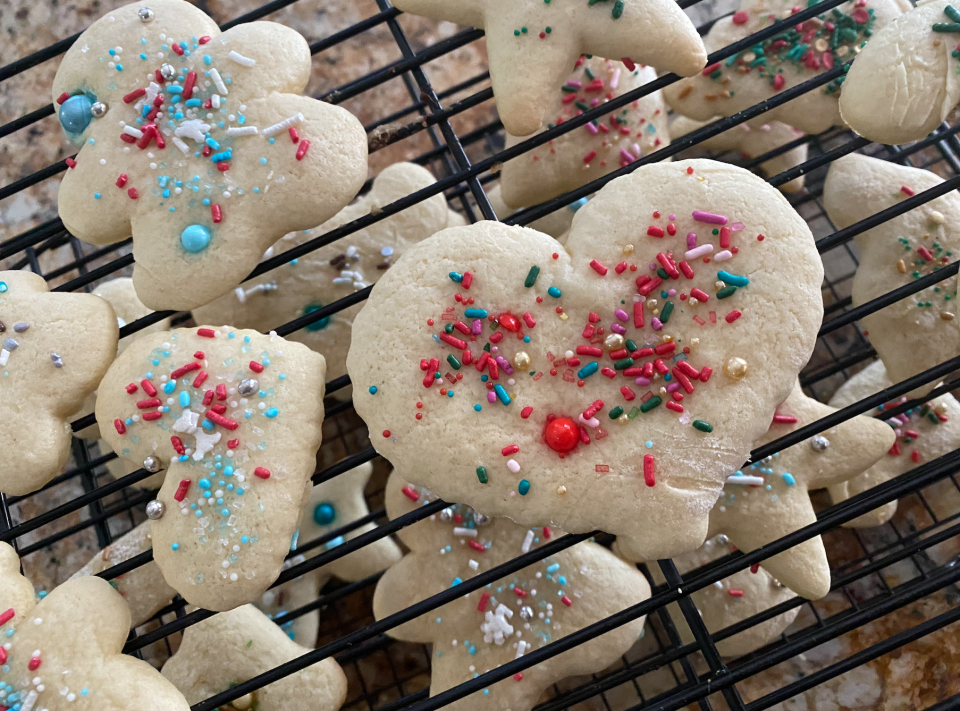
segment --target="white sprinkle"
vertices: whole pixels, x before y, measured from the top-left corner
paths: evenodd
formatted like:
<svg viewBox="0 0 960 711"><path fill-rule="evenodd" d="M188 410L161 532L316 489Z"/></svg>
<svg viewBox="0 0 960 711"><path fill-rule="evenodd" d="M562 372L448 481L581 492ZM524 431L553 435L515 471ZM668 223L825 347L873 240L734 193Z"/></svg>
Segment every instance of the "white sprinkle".
<svg viewBox="0 0 960 711"><path fill-rule="evenodd" d="M36 703L38 696L38 692L35 690L30 690L20 707L21 711L31 711ZM72 701L74 699L68 699Z"/></svg>
<svg viewBox="0 0 960 711"><path fill-rule="evenodd" d="M455 536L463 536L472 538L476 538L479 532L475 529L471 529L463 527L456 527L452 530Z"/></svg>
<svg viewBox="0 0 960 711"><path fill-rule="evenodd" d="M138 129L131 125L128 125L123 128L123 133L124 133L138 139L142 137L143 133Z"/></svg>
<svg viewBox="0 0 960 711"><path fill-rule="evenodd" d="M106 160L101 158L99 162L102 165L106 165Z"/></svg>
<svg viewBox="0 0 960 711"><path fill-rule="evenodd" d="M228 95L228 89L223 80L220 74L216 68L210 68L210 77L214 84L217 88L220 93L224 95Z"/></svg>
<svg viewBox="0 0 960 711"><path fill-rule="evenodd" d="M226 132L228 136L241 136L256 135L259 133L259 129L254 126L246 126L242 127L229 127Z"/></svg>
<svg viewBox="0 0 960 711"><path fill-rule="evenodd" d="M685 259L696 259L711 253L714 249L713 245L708 243L709 244L704 244L687 251L684 254Z"/></svg>
<svg viewBox="0 0 960 711"><path fill-rule="evenodd" d="M238 580L238 576L236 573L232 573L229 577L232 583Z"/></svg>
<svg viewBox="0 0 960 711"><path fill-rule="evenodd" d="M479 566L478 562L474 559L470 559L468 562L469 567L473 570L477 570Z"/></svg>
<svg viewBox="0 0 960 711"><path fill-rule="evenodd" d="M723 589L723 585L722 581L716 581L712 584L718 589Z"/></svg>
<svg viewBox="0 0 960 711"><path fill-rule="evenodd" d="M247 67L251 67L256 64L256 60L249 58L245 57L241 55L235 51L231 50L228 55L228 58L237 63L243 66Z"/></svg>
<svg viewBox="0 0 960 711"><path fill-rule="evenodd" d="M533 530L528 530L521 548L521 553L528 553L532 545L534 537L534 533Z"/></svg>
<svg viewBox="0 0 960 711"><path fill-rule="evenodd" d="M507 463L508 468L511 472L515 474L520 471L520 465L514 459L510 459Z"/></svg>
<svg viewBox="0 0 960 711"><path fill-rule="evenodd" d="M728 260L732 258L732 253L728 250L723 250L715 254L713 258L715 262L719 262Z"/></svg>
<svg viewBox="0 0 960 711"><path fill-rule="evenodd" d="M595 417L588 419L590 420L584 418L582 412L578 418L581 423L586 425L594 429L599 428L600 424L599 420Z"/></svg>
<svg viewBox="0 0 960 711"><path fill-rule="evenodd" d="M762 477L743 475L733 475L726 478L726 483L730 484L753 485L764 485L765 481Z"/></svg>
<svg viewBox="0 0 960 711"><path fill-rule="evenodd" d="M42 618L38 618L40 617L34 619L34 623L35 625L39 625L42 624Z"/></svg>
<svg viewBox="0 0 960 711"><path fill-rule="evenodd" d="M298 113L278 123L263 130L262 132L265 137L270 137L304 121L304 115L298 112Z"/></svg>
<svg viewBox="0 0 960 711"><path fill-rule="evenodd" d="M527 641L522 640L517 643L517 651L515 659L518 659L524 655L527 645Z"/></svg>
<svg viewBox="0 0 960 711"><path fill-rule="evenodd" d="M211 97L211 104L212 108L218 109L220 106L221 97L217 94L213 94ZM212 117L211 113L207 115Z"/></svg>
<svg viewBox="0 0 960 711"><path fill-rule="evenodd" d="M610 89L615 91L618 87L621 74L621 68L616 68L608 84Z"/></svg>
<svg viewBox="0 0 960 711"><path fill-rule="evenodd" d="M0 366L6 366L11 352L6 349L0 349Z"/></svg>
<svg viewBox="0 0 960 711"><path fill-rule="evenodd" d="M333 285L353 285L353 277L337 277L332 280Z"/></svg>

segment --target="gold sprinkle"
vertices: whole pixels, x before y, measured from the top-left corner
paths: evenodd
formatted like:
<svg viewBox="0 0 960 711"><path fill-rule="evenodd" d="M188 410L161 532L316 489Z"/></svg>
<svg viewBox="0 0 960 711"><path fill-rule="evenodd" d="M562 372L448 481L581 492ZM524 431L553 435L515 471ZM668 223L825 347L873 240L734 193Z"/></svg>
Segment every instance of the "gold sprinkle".
<svg viewBox="0 0 960 711"><path fill-rule="evenodd" d="M660 387L659 392L661 396L665 396L667 395L667 391L666 387L662 387L664 386Z"/></svg>
<svg viewBox="0 0 960 711"><path fill-rule="evenodd" d="M695 298L692 297L688 299L688 304L691 306L696 306L699 302L699 300Z"/></svg>
<svg viewBox="0 0 960 711"><path fill-rule="evenodd" d="M739 357L730 357L725 363L723 367L724 372L727 377L736 380L740 380L745 377L748 371L748 365L747 361Z"/></svg>
<svg viewBox="0 0 960 711"><path fill-rule="evenodd" d="M632 254L635 248L633 244L627 244L623 249L623 254L626 255Z"/></svg>
<svg viewBox="0 0 960 711"><path fill-rule="evenodd" d="M839 57L843 57L847 55L850 49L846 46L841 46L836 49L836 53Z"/></svg>
<svg viewBox="0 0 960 711"><path fill-rule="evenodd" d="M654 316L658 316L660 314L660 310L656 308L653 308L651 311Z"/></svg>
<svg viewBox="0 0 960 711"><path fill-rule="evenodd" d="M726 284L722 281L717 280L714 284L714 288L716 292L717 291L726 287Z"/></svg>
<svg viewBox="0 0 960 711"><path fill-rule="evenodd" d="M629 422L629 418L627 414L622 414L621 416L617 418L618 425L625 426L630 423Z"/></svg>
<svg viewBox="0 0 960 711"><path fill-rule="evenodd" d="M664 343L669 343L673 341L674 337L671 335L667 335L663 334L665 335L661 335L661 342Z"/></svg>
<svg viewBox="0 0 960 711"><path fill-rule="evenodd" d="M896 267L899 273L904 274L907 270L905 262L903 259L897 261Z"/></svg>
<svg viewBox="0 0 960 711"><path fill-rule="evenodd" d="M607 336L604 342L606 348L612 351L618 350L624 346L625 340L623 336L619 334L614 333Z"/></svg>
<svg viewBox="0 0 960 711"><path fill-rule="evenodd" d="M522 370L526 370L531 365L531 358L525 351L518 351L513 358L513 363L516 368Z"/></svg>
<svg viewBox="0 0 960 711"><path fill-rule="evenodd" d="M569 316L565 313L561 313L560 316L561 320L565 320L564 321L568 320Z"/></svg>
<svg viewBox="0 0 960 711"><path fill-rule="evenodd" d="M690 343L691 347L698 347L700 342L698 337L695 337L691 339Z"/></svg>
<svg viewBox="0 0 960 711"><path fill-rule="evenodd" d="M939 403L934 407L934 411L938 414L945 415L947 414L947 406L943 403Z"/></svg>
<svg viewBox="0 0 960 711"><path fill-rule="evenodd" d="M658 305L657 299L648 299L645 303L647 308L652 311L655 310Z"/></svg>
<svg viewBox="0 0 960 711"><path fill-rule="evenodd" d="M935 47L939 47L941 43L942 42L938 39L939 40L934 40L933 45Z"/></svg>
<svg viewBox="0 0 960 711"><path fill-rule="evenodd" d="M750 63L756 59L756 55L753 51L748 51L742 55L742 61L745 63Z"/></svg>
<svg viewBox="0 0 960 711"><path fill-rule="evenodd" d="M253 703L253 699L252 694L247 694L231 702L231 707L240 711L245 711L251 707Z"/></svg>
<svg viewBox="0 0 960 711"><path fill-rule="evenodd" d="M941 312L939 317L943 320L947 321L951 321L955 318L955 314L954 314L950 312Z"/></svg>
<svg viewBox="0 0 960 711"><path fill-rule="evenodd" d="M829 45L828 41L824 38L819 38L815 43L815 48L817 52L822 52L826 51Z"/></svg>
<svg viewBox="0 0 960 711"><path fill-rule="evenodd" d="M562 495L566 494L567 490L566 486L564 485L559 485L556 490L558 495Z"/></svg>

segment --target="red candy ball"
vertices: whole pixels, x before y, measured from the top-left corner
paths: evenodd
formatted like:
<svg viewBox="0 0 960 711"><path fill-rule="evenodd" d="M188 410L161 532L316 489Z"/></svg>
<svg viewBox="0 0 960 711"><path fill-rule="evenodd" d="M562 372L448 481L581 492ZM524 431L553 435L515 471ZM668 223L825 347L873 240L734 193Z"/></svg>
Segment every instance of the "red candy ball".
<svg viewBox="0 0 960 711"><path fill-rule="evenodd" d="M515 333L519 331L521 327L519 319L515 316L509 313L503 313L498 316L497 319L500 325L507 330Z"/></svg>
<svg viewBox="0 0 960 711"><path fill-rule="evenodd" d="M575 448L579 440L579 429L577 423L572 419L568 417L559 417L549 422L546 427L544 437L547 444L552 450L562 453L569 452Z"/></svg>

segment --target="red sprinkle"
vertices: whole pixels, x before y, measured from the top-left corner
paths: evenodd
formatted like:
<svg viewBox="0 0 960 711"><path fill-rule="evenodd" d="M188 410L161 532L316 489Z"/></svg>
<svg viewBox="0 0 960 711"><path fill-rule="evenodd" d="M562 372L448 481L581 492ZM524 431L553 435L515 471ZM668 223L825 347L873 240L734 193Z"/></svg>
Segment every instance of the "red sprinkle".
<svg viewBox="0 0 960 711"><path fill-rule="evenodd" d="M485 552L484 546L479 542L473 539L468 541L469 547L481 553Z"/></svg>
<svg viewBox="0 0 960 711"><path fill-rule="evenodd" d="M914 190L904 184L900 189L900 192L909 197L911 197L916 194Z"/></svg>
<svg viewBox="0 0 960 711"><path fill-rule="evenodd" d="M755 574L759 571L760 565L761 564L757 563L750 566L750 573Z"/></svg>
<svg viewBox="0 0 960 711"><path fill-rule="evenodd" d="M706 383L710 378L712 374L713 370L712 368L705 366L700 370L700 381Z"/></svg>
<svg viewBox="0 0 960 711"><path fill-rule="evenodd" d="M293 144L298 144L300 140L299 133L295 127L290 127L288 130L291 140Z"/></svg>
<svg viewBox="0 0 960 711"><path fill-rule="evenodd" d="M119 188L123 188L128 181L128 177L125 173L121 173L118 177L115 184Z"/></svg>
<svg viewBox="0 0 960 711"><path fill-rule="evenodd" d="M653 487L655 484L655 459L653 455L648 454L643 457L643 471L645 484L649 487Z"/></svg>
<svg viewBox="0 0 960 711"><path fill-rule="evenodd" d="M127 193L130 199L138 199L139 196L136 188L131 188L129 189L128 189Z"/></svg>
<svg viewBox="0 0 960 711"><path fill-rule="evenodd" d="M487 603L491 596L489 592L483 592L480 598L477 610L481 612L485 612Z"/></svg>
<svg viewBox="0 0 960 711"><path fill-rule="evenodd" d="M777 74L774 79L773 87L775 91L779 91L784 87L785 83L785 77L781 74Z"/></svg>
<svg viewBox="0 0 960 711"><path fill-rule="evenodd" d="M192 383L192 387L198 388L205 382L208 377L208 373L205 371L201 371L196 377Z"/></svg>
<svg viewBox="0 0 960 711"><path fill-rule="evenodd" d="M171 49L179 56L183 56L185 50L177 43L171 41Z"/></svg>
<svg viewBox="0 0 960 711"><path fill-rule="evenodd" d="M254 475L262 479L268 479L271 475L270 470L264 467L256 467L254 471Z"/></svg>
<svg viewBox="0 0 960 711"><path fill-rule="evenodd" d="M737 11L733 16L732 20L735 25L742 25L746 23L749 18L749 14L745 11Z"/></svg>
<svg viewBox="0 0 960 711"><path fill-rule="evenodd" d="M694 288L690 290L690 295L695 298L702 303L709 301L709 295L698 288Z"/></svg>
<svg viewBox="0 0 960 711"><path fill-rule="evenodd" d="M215 338L215 332L213 329L205 328L199 328L197 331L197 335L201 337L211 338Z"/></svg>
<svg viewBox="0 0 960 711"><path fill-rule="evenodd" d="M177 454L181 455L185 454L185 448L183 443L180 437L174 435L170 437L172 445L177 453Z"/></svg>
<svg viewBox="0 0 960 711"><path fill-rule="evenodd" d="M241 440L237 439L232 439L228 441L227 445L229 449L236 449L239 445Z"/></svg>
<svg viewBox="0 0 960 711"><path fill-rule="evenodd" d="M191 479L183 479L179 484L173 498L177 501L182 501L185 497L191 483Z"/></svg>
<svg viewBox="0 0 960 711"><path fill-rule="evenodd" d="M625 57L620 60L625 66L631 72L635 70L636 66L634 62L630 59Z"/></svg>
<svg viewBox="0 0 960 711"><path fill-rule="evenodd" d="M466 270L463 274L461 284L465 290L469 290L470 286L472 285L473 277L472 273Z"/></svg>
<svg viewBox="0 0 960 711"><path fill-rule="evenodd" d="M237 429L239 425L238 423L223 416L211 410L209 410L205 413L205 417L212 422L225 428L232 431Z"/></svg>
<svg viewBox="0 0 960 711"><path fill-rule="evenodd" d="M298 161L302 160L306 154L310 146L310 141L305 139L300 142L295 156Z"/></svg>
<svg viewBox="0 0 960 711"><path fill-rule="evenodd" d="M34 657L29 660L28 665L28 669L33 672L41 666L42 661L39 657Z"/></svg>
<svg viewBox="0 0 960 711"><path fill-rule="evenodd" d="M517 597L521 598L525 598L529 595L526 591L518 587L514 587L513 592Z"/></svg>
<svg viewBox="0 0 960 711"><path fill-rule="evenodd" d="M645 320L644 319L643 302L635 302L633 306L633 316L634 326L637 328L643 328Z"/></svg>
<svg viewBox="0 0 960 711"><path fill-rule="evenodd" d="M439 335L440 340L460 350L466 349L469 345L464 341L457 338L452 335L442 331Z"/></svg>
<svg viewBox="0 0 960 711"><path fill-rule="evenodd" d="M597 155L597 152L592 150L584 156L583 161L585 164L589 164Z"/></svg>
<svg viewBox="0 0 960 711"><path fill-rule="evenodd" d="M189 71L183 85L182 96L184 100L189 100L192 96L197 76L195 71Z"/></svg>
<svg viewBox="0 0 960 711"><path fill-rule="evenodd" d="M62 105L66 100L70 98L70 96L67 92L63 92L57 99L56 101L58 105ZM145 89L139 89L144 93L145 93Z"/></svg>
<svg viewBox="0 0 960 711"><path fill-rule="evenodd" d="M521 418L525 419L529 418L533 411L533 407L527 406L522 409L521 414Z"/></svg>
<svg viewBox="0 0 960 711"><path fill-rule="evenodd" d="M561 597L561 601L565 606L569 607L572 606L572 602L570 598L568 596L564 595Z"/></svg>
<svg viewBox="0 0 960 711"><path fill-rule="evenodd" d="M797 418L793 416L775 414L773 418L773 424L793 424L797 422Z"/></svg>
<svg viewBox="0 0 960 711"><path fill-rule="evenodd" d="M502 448L501 452L503 456L508 456L516 453L520 451L519 445L513 444Z"/></svg>
<svg viewBox="0 0 960 711"><path fill-rule="evenodd" d="M729 589L728 591L728 595L732 597L742 597L745 595L744 594L743 590L735 589Z"/></svg>
<svg viewBox="0 0 960 711"><path fill-rule="evenodd" d="M173 371L170 375L170 379L177 379L190 372L195 370L199 370L202 366L199 362L192 361Z"/></svg>
<svg viewBox="0 0 960 711"><path fill-rule="evenodd" d="M152 398L146 400L138 401L136 405L138 409L148 409L161 406L163 404L159 398Z"/></svg>
<svg viewBox="0 0 960 711"><path fill-rule="evenodd" d="M632 389L627 386L621 386L620 390L622 394L627 401L631 401L635 399L636 395Z"/></svg>
<svg viewBox="0 0 960 711"><path fill-rule="evenodd" d="M124 422L118 418L114 420L114 425L118 434L122 435L126 433L126 428Z"/></svg>
<svg viewBox="0 0 960 711"><path fill-rule="evenodd" d="M218 401L225 401L227 397L226 386L222 383L217 385L215 389L216 397Z"/></svg>
<svg viewBox="0 0 960 711"><path fill-rule="evenodd" d="M141 386L145 392L148 396L153 397L157 395L157 390L149 380L145 379L141 381Z"/></svg>
<svg viewBox="0 0 960 711"><path fill-rule="evenodd" d="M203 396L202 403L204 406L208 406L212 403L214 396L214 390L206 390Z"/></svg>
<svg viewBox="0 0 960 711"><path fill-rule="evenodd" d="M718 62L707 66L702 70L702 76L708 76L717 70L721 69L721 64L722 63Z"/></svg>
<svg viewBox="0 0 960 711"><path fill-rule="evenodd" d="M518 672L513 675L513 679L518 682L523 680L523 674L522 672ZM546 36L545 33L541 32L540 35L541 39L542 39Z"/></svg>
<svg viewBox="0 0 960 711"><path fill-rule="evenodd" d="M257 373L261 373L264 369L263 365L256 361L251 361L249 364L249 368L253 371Z"/></svg>
<svg viewBox="0 0 960 711"><path fill-rule="evenodd" d="M125 142L132 144L136 142L136 140L134 137L124 133L120 133L120 139Z"/></svg>
<svg viewBox="0 0 960 711"><path fill-rule="evenodd" d="M193 355L193 357L197 359L202 360L205 358L205 353L202 351L197 350Z"/></svg>
<svg viewBox="0 0 960 711"><path fill-rule="evenodd" d="M217 169L221 172L227 172L229 169L229 164L228 164L224 162L220 162L216 164Z"/></svg>
<svg viewBox="0 0 960 711"><path fill-rule="evenodd" d="M601 276L605 276L608 272L608 268L604 266L598 261L595 259L590 262L590 267Z"/></svg>
<svg viewBox="0 0 960 711"><path fill-rule="evenodd" d="M911 461L915 463L919 463L921 459L921 456L918 450L913 450L910 455Z"/></svg>
<svg viewBox="0 0 960 711"><path fill-rule="evenodd" d="M419 500L419 495L409 484L401 489L402 493L409 499L415 502Z"/></svg>
<svg viewBox="0 0 960 711"><path fill-rule="evenodd" d="M742 313L738 310L734 310L725 316L726 323L732 323L741 317Z"/></svg>
<svg viewBox="0 0 960 711"><path fill-rule="evenodd" d="M535 327L537 323L532 315L528 311L522 315L522 318L527 327L531 329Z"/></svg>
<svg viewBox="0 0 960 711"><path fill-rule="evenodd" d="M215 223L220 223L222 220L222 211L220 206L214 203L211 207L211 211L212 221Z"/></svg>
<svg viewBox="0 0 960 711"><path fill-rule="evenodd" d="M72 158L66 158L65 160L65 164L71 169L75 168L76 164L76 161Z"/></svg>
<svg viewBox="0 0 960 711"><path fill-rule="evenodd" d="M142 419L145 421L152 421L160 419L163 415L163 413L158 411L150 411L152 412L147 412L142 415Z"/></svg>
<svg viewBox="0 0 960 711"><path fill-rule="evenodd" d="M647 230L647 235L652 237L663 238L664 236L664 231L661 227L650 225Z"/></svg>
<svg viewBox="0 0 960 711"><path fill-rule="evenodd" d="M138 390L138 386L134 383L129 383L125 388L125 389L128 394L132 394Z"/></svg>
<svg viewBox="0 0 960 711"><path fill-rule="evenodd" d="M209 36L202 36L198 41L199 45L203 45L211 41L211 37Z"/></svg>
<svg viewBox="0 0 960 711"><path fill-rule="evenodd" d="M694 272L690 264L685 260L684 260L679 263L680 270L686 278L691 279L694 277Z"/></svg>

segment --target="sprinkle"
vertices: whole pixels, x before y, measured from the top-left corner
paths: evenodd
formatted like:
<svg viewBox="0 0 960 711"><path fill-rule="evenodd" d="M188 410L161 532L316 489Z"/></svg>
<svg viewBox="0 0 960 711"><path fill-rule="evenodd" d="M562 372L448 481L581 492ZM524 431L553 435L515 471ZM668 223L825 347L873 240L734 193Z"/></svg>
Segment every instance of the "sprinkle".
<svg viewBox="0 0 960 711"><path fill-rule="evenodd" d="M502 448L501 452L503 456L508 456L517 453L520 449L519 445L513 444Z"/></svg>
<svg viewBox="0 0 960 711"><path fill-rule="evenodd" d="M518 484L517 490L520 495L525 496L529 491L530 487L530 483L527 479L522 479Z"/></svg>
<svg viewBox="0 0 960 711"><path fill-rule="evenodd" d="M653 409L662 404L662 399L658 396L654 396L642 403L640 407L640 413L646 413Z"/></svg>
<svg viewBox="0 0 960 711"><path fill-rule="evenodd" d="M798 421L796 417L787 415L783 415L775 414L773 418L773 424L794 424Z"/></svg>
<svg viewBox="0 0 960 711"><path fill-rule="evenodd" d="M738 310L734 310L725 316L726 323L732 323L741 317L742 313Z"/></svg>
<svg viewBox="0 0 960 711"><path fill-rule="evenodd" d="M601 276L605 276L608 272L608 269L595 259L590 262L590 267Z"/></svg>
<svg viewBox="0 0 960 711"><path fill-rule="evenodd" d="M237 63L243 66L247 67L251 67L256 64L256 60L241 55L235 51L231 50L228 54L228 58Z"/></svg>
<svg viewBox="0 0 960 711"><path fill-rule="evenodd" d="M254 471L254 475L260 478L265 480L270 478L271 474L270 470L264 467L256 467Z"/></svg>
<svg viewBox="0 0 960 711"><path fill-rule="evenodd" d="M645 484L649 487L653 487L655 484L655 456L646 453L643 458L643 471Z"/></svg>
<svg viewBox="0 0 960 711"><path fill-rule="evenodd" d="M525 554L529 552L532 546L534 538L534 530L528 530L526 534L523 542L521 548L521 552Z"/></svg>
<svg viewBox="0 0 960 711"><path fill-rule="evenodd" d="M488 313L485 309L469 308L464 311L464 317L472 319L483 319L487 317Z"/></svg>
<svg viewBox="0 0 960 711"><path fill-rule="evenodd" d="M664 236L664 231L661 227L650 225L647 230L647 235L652 237L663 238Z"/></svg>
<svg viewBox="0 0 960 711"><path fill-rule="evenodd" d="M489 592L483 592L480 598L477 610L481 612L485 612L487 603L491 596Z"/></svg>
<svg viewBox="0 0 960 711"><path fill-rule="evenodd" d="M476 469L476 474L478 479L481 484L485 484L488 483L488 476L486 470L483 466L478 466Z"/></svg>
<svg viewBox="0 0 960 711"><path fill-rule="evenodd" d="M744 287L749 284L749 280L747 277L734 275L722 270L718 272L718 279L729 285L737 287Z"/></svg>
<svg viewBox="0 0 960 711"><path fill-rule="evenodd" d="M552 286L548 288L548 293L551 297L556 298L560 298L562 294L559 288Z"/></svg>
<svg viewBox="0 0 960 711"><path fill-rule="evenodd" d="M197 330L197 335L201 337L209 338L213 338L217 335L213 329L205 328L201 328Z"/></svg>
<svg viewBox="0 0 960 711"><path fill-rule="evenodd" d="M794 486L796 483L795 478L789 473L785 473L781 475L783 480L788 486Z"/></svg>
<svg viewBox="0 0 960 711"><path fill-rule="evenodd" d="M596 373L599 369L599 365L597 362L593 362L586 365L578 371L577 376L580 379L584 379Z"/></svg>
<svg viewBox="0 0 960 711"><path fill-rule="evenodd" d="M123 129L122 133L131 136L136 139L143 138L144 133L135 127L128 124Z"/></svg>
<svg viewBox="0 0 960 711"><path fill-rule="evenodd" d="M729 250L722 250L714 255L713 259L718 262L725 261L731 259L733 255Z"/></svg>
<svg viewBox="0 0 960 711"><path fill-rule="evenodd" d="M521 418L525 419L529 418L533 411L533 407L528 406L521 409Z"/></svg>
<svg viewBox="0 0 960 711"><path fill-rule="evenodd" d="M310 146L310 141L305 139L300 142L295 156L298 161L302 160L306 154Z"/></svg>
<svg viewBox="0 0 960 711"><path fill-rule="evenodd" d="M228 89L219 72L216 68L211 68L209 71L209 75L220 94L228 95ZM301 116L301 121L302 119L302 113Z"/></svg>
<svg viewBox="0 0 960 711"><path fill-rule="evenodd" d="M510 405L511 399L501 384L495 384L494 387L494 391L499 399L503 405Z"/></svg>
<svg viewBox="0 0 960 711"><path fill-rule="evenodd" d="M693 420L692 424L694 428L702 432L709 433L713 431L713 426L707 422L702 420Z"/></svg>
<svg viewBox="0 0 960 711"><path fill-rule="evenodd" d="M524 284L525 287L529 288L534 286L537 280L540 270L539 266L534 265L530 269L525 279ZM464 313L469 316L469 311Z"/></svg>
<svg viewBox="0 0 960 711"><path fill-rule="evenodd" d="M723 288L716 292L716 297L722 300L734 295L738 288L737 286L732 285Z"/></svg>
<svg viewBox="0 0 960 711"><path fill-rule="evenodd" d="M744 591L737 589L728 589L728 595L732 597L744 597Z"/></svg>
<svg viewBox="0 0 960 711"><path fill-rule="evenodd" d="M178 502L182 501L185 497L189 489L191 482L190 478L181 480L175 493L173 498Z"/></svg>
<svg viewBox="0 0 960 711"><path fill-rule="evenodd" d="M125 95L123 98L124 103L129 104L134 102L138 99L146 94L146 88L140 87Z"/></svg>
<svg viewBox="0 0 960 711"><path fill-rule="evenodd" d="M259 129L254 126L245 126L241 127L231 127L227 128L226 133L229 136L245 136L256 135L259 133Z"/></svg>
<svg viewBox="0 0 960 711"><path fill-rule="evenodd" d="M909 197L911 197L916 194L914 190L904 184L900 189L900 192Z"/></svg>
<svg viewBox="0 0 960 711"><path fill-rule="evenodd" d="M278 123L264 129L263 128L262 134L266 137L270 137L302 122L305 120L303 113L298 112L298 113L285 119Z"/></svg>
<svg viewBox="0 0 960 711"><path fill-rule="evenodd" d="M253 371L257 373L261 373L264 369L263 365L256 361L251 361L249 364L249 368Z"/></svg>
<svg viewBox="0 0 960 711"><path fill-rule="evenodd" d="M728 221L726 217L716 214L698 210L694 210L691 215L695 221L711 224L726 225Z"/></svg>
<svg viewBox="0 0 960 711"><path fill-rule="evenodd" d="M114 425L116 430L118 434L122 435L126 433L126 428L124 422L118 418L114 420Z"/></svg>
<svg viewBox="0 0 960 711"><path fill-rule="evenodd" d="M753 476L749 476L740 474L738 475L727 476L726 483L730 484L751 485L764 485L765 481L763 477Z"/></svg>

